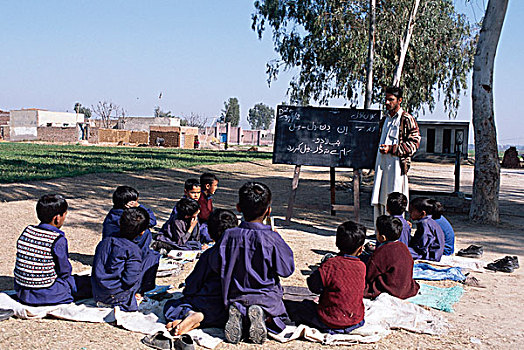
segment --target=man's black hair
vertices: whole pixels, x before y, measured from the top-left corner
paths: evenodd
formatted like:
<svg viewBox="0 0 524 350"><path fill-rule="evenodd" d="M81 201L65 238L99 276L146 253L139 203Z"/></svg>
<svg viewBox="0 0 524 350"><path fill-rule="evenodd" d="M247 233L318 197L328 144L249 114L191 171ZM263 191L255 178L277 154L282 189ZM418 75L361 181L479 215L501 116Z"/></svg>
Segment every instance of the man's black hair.
<svg viewBox="0 0 524 350"><path fill-rule="evenodd" d="M193 216L200 208L200 206L198 202L190 198L182 198L177 202L176 207L176 209L178 217L179 218L184 218L187 216Z"/></svg>
<svg viewBox="0 0 524 350"><path fill-rule="evenodd" d="M139 196L139 192L135 189L129 186L118 186L113 195L113 199L114 209L124 209L126 204L131 201L137 201Z"/></svg>
<svg viewBox="0 0 524 350"><path fill-rule="evenodd" d="M444 211L444 209L443 205L439 202L433 199L430 199L430 203L431 203L433 207L431 211L432 219L436 220L441 218L442 215Z"/></svg>
<svg viewBox="0 0 524 350"><path fill-rule="evenodd" d="M245 220L249 222L254 220L264 215L264 214L271 204L272 196L271 191L267 185L259 182L247 182L239 189L239 202L238 204Z"/></svg>
<svg viewBox="0 0 524 350"><path fill-rule="evenodd" d="M386 215L382 215L377 218L376 223L376 228L379 234L385 236L388 241L395 241L399 239L401 235L403 227L401 219Z"/></svg>
<svg viewBox="0 0 524 350"><path fill-rule="evenodd" d="M408 204L408 200L406 196L403 194L399 192L393 192L388 195L386 207L388 211L391 215L403 215L406 210Z"/></svg>
<svg viewBox="0 0 524 350"><path fill-rule="evenodd" d="M210 185L215 181L219 181L217 177L213 174L209 173L205 173L200 176L200 183L203 189L205 186L209 184Z"/></svg>
<svg viewBox="0 0 524 350"><path fill-rule="evenodd" d="M201 187L199 180L194 178L189 178L191 179L187 179L184 184L184 188L186 191L190 191L195 187Z"/></svg>
<svg viewBox="0 0 524 350"><path fill-rule="evenodd" d="M347 221L338 226L336 236L336 245L342 253L351 254L355 253L364 243L366 236L366 229L364 225L357 223L353 221Z"/></svg>
<svg viewBox="0 0 524 350"><path fill-rule="evenodd" d="M40 221L47 224L51 223L56 215L61 215L65 213L68 209L68 204L64 197L60 195L54 194L50 194L44 195L38 200L36 207L37 216Z"/></svg>
<svg viewBox="0 0 524 350"><path fill-rule="evenodd" d="M208 228L208 232L211 238L216 242L219 240L222 235L227 229L237 227L238 225L238 220L236 216L232 211L224 209L215 209L210 215L207 222Z"/></svg>
<svg viewBox="0 0 524 350"><path fill-rule="evenodd" d="M146 209L140 207L136 207L132 208L125 208L120 219L120 237L126 238L130 240L134 240L139 234L145 231L148 227L150 219L149 215Z"/></svg>
<svg viewBox="0 0 524 350"><path fill-rule="evenodd" d="M403 94L403 89L399 87L393 86L389 86L391 87L387 87L385 93L393 95L398 98L396 99L402 98Z"/></svg>
<svg viewBox="0 0 524 350"><path fill-rule="evenodd" d="M420 212L425 211L427 215L432 215L434 208L434 200L424 197L418 197L412 200L411 200L409 205L410 207L415 209Z"/></svg>

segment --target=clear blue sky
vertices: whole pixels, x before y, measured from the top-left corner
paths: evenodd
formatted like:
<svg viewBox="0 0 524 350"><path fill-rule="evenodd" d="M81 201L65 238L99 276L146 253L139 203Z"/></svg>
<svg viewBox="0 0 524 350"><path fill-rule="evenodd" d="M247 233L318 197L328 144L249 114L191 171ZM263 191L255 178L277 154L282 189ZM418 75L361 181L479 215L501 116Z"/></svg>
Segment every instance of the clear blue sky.
<svg viewBox="0 0 524 350"><path fill-rule="evenodd" d="M152 115L155 105L178 116L186 116L193 112L213 118L219 115L224 101L231 97L239 97L242 123L247 128L246 116L249 108L259 102L274 106L285 100L290 74L284 74L268 88L265 62L276 57L269 34L261 42L251 28L252 0L153 1L54 1L0 0L0 31L1 35L0 68L0 109L4 110L35 107L59 111L72 110L74 103L78 101L89 107L101 100L109 100L125 108L129 115ZM497 56L495 75L495 97L496 117L500 143L524 143L521 122L517 117L519 106L516 102L524 95L523 80L524 45L523 36L524 1L511 0ZM458 120L471 120L470 95L463 97ZM475 15L479 18L483 15L482 7L486 0L472 0ZM422 120L447 119L440 107L434 114L422 116ZM470 15L472 6L467 5Z"/></svg>

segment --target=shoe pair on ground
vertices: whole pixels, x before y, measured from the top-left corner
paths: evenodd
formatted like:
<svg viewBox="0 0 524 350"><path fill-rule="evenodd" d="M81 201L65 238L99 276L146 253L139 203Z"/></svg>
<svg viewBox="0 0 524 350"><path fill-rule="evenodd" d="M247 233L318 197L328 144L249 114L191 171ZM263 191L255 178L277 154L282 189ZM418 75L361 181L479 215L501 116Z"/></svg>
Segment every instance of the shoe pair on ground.
<svg viewBox="0 0 524 350"><path fill-rule="evenodd" d="M267 330L265 322L264 312L260 306L256 305L253 305L248 308L249 330L249 339L256 344L263 344L267 338ZM234 305L230 305L228 312L229 316L228 320L225 326L225 337L227 341L234 344L238 344L242 340L243 334L243 320L242 315L238 309Z"/></svg>
<svg viewBox="0 0 524 350"><path fill-rule="evenodd" d="M483 254L483 246L471 245L470 246L464 249L459 250L457 253L458 256L474 258L480 258Z"/></svg>
<svg viewBox="0 0 524 350"><path fill-rule="evenodd" d="M144 337L141 341L144 344L155 349L164 350L172 350L170 349L179 350L194 350L195 348L194 343L190 335L186 334L181 335L178 339L174 340L165 336L162 332L158 332L158 333Z"/></svg>
<svg viewBox="0 0 524 350"><path fill-rule="evenodd" d="M510 273L519 268L518 256L506 256L506 257L496 260L492 263L489 263L485 268L490 270L503 272Z"/></svg>

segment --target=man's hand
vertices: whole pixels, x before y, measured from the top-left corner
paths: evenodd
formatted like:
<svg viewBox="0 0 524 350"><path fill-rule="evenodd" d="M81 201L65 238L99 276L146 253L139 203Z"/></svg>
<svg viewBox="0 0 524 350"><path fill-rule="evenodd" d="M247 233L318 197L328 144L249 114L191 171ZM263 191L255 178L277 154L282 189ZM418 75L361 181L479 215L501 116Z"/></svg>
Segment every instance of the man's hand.
<svg viewBox="0 0 524 350"><path fill-rule="evenodd" d="M379 151L383 154L385 154L390 153L393 147L392 146L392 145L381 144L379 147Z"/></svg>
<svg viewBox="0 0 524 350"><path fill-rule="evenodd" d="M136 201L132 201L128 202L125 206L125 208L134 208L139 206L139 203Z"/></svg>

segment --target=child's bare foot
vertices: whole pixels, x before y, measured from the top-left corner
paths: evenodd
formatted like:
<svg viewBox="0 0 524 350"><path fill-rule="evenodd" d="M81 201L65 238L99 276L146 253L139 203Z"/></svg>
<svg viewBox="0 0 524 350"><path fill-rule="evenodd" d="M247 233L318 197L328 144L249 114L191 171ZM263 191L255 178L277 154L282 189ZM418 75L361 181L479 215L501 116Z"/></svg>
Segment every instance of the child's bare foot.
<svg viewBox="0 0 524 350"><path fill-rule="evenodd" d="M173 330L183 321L181 320L175 320L166 324L166 328L169 332L173 334Z"/></svg>
<svg viewBox="0 0 524 350"><path fill-rule="evenodd" d="M200 312L190 311L185 319L184 319L173 327L172 326L171 334L175 336L184 334L198 327L203 320L205 316Z"/></svg>

